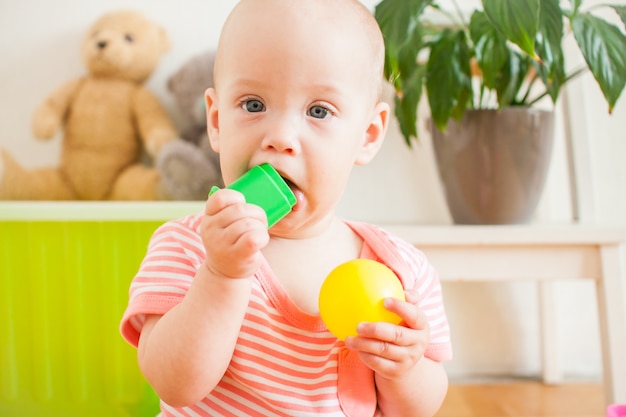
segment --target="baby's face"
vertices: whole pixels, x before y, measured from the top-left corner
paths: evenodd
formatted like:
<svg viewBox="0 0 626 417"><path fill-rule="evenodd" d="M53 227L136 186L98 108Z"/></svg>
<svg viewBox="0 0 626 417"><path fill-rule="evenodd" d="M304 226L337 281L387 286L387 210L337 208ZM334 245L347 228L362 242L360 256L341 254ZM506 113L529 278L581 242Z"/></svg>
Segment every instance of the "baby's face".
<svg viewBox="0 0 626 417"><path fill-rule="evenodd" d="M209 122L212 140L220 154L225 183L229 184L251 167L266 162L270 163L288 180L299 201L290 215L274 227L273 231L304 229L330 218L343 192L353 165L368 162L372 152L364 152L372 138L372 121L380 119L380 109L387 111L386 105L378 103L377 74L372 69L372 53L367 41L341 19L316 7L305 6L314 2L297 2L299 9L289 5L291 0L272 0L268 2L248 1L223 36L216 70L215 89L209 95ZM273 9L271 5L278 5L279 10Z"/></svg>

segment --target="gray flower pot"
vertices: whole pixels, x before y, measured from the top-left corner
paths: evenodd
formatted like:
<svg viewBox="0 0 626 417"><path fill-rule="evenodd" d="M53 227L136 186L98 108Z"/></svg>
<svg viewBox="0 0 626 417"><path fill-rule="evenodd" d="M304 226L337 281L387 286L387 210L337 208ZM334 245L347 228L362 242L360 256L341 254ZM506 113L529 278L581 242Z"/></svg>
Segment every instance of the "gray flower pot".
<svg viewBox="0 0 626 417"><path fill-rule="evenodd" d="M453 220L458 224L503 224L526 223L533 215L543 190L553 147L554 112L527 108L506 108L501 110L468 110L459 123L451 119L444 134L431 125L434 147L439 173Z"/></svg>

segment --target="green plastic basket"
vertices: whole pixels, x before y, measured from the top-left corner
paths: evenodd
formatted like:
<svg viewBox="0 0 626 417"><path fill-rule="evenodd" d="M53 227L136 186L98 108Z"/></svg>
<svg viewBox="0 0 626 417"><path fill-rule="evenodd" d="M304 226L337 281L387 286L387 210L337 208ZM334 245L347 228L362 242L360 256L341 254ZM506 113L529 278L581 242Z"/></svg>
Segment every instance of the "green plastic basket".
<svg viewBox="0 0 626 417"><path fill-rule="evenodd" d="M139 371L136 356L136 350L123 340L118 330L121 317L127 304L129 284L144 256L151 233L167 219L193 212L199 208L197 204L141 203L0 203L0 417L133 417L154 416L158 414L158 399Z"/></svg>

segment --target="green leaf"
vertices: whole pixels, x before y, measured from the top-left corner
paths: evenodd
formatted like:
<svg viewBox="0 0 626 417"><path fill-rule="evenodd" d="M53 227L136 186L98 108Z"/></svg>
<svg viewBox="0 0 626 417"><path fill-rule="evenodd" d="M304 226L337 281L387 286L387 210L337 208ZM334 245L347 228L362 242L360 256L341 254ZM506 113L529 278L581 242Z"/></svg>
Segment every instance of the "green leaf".
<svg viewBox="0 0 626 417"><path fill-rule="evenodd" d="M459 92L456 106L452 109L451 113L451 117L460 122L465 112L470 106L472 102L473 96L473 91L471 85L471 81L468 79L463 88L461 88Z"/></svg>
<svg viewBox="0 0 626 417"><path fill-rule="evenodd" d="M515 105L524 105L524 103L517 101L517 97L523 84L525 78L531 65L532 59L527 55L511 49L509 49L508 58L497 78L496 83L496 90L499 108Z"/></svg>
<svg viewBox="0 0 626 417"><path fill-rule="evenodd" d="M411 36L399 50L397 54L398 64L398 74L405 74L408 78L412 72L416 70L417 57L420 51L424 46L423 39L422 26L420 25L415 27Z"/></svg>
<svg viewBox="0 0 626 417"><path fill-rule="evenodd" d="M404 82L403 89L403 93L395 95L395 107L394 112L399 124L401 132L407 145L411 146L411 138L418 138L417 125L417 110L422 93L426 69L425 65L419 65Z"/></svg>
<svg viewBox="0 0 626 417"><path fill-rule="evenodd" d="M383 0L376 5L374 15L382 31L385 43L385 75L393 84L396 90L395 105L395 114L406 142L410 146L412 137L417 138L417 108L422 94L425 72L425 66L417 64L417 57L420 51L425 46L423 42L424 35L421 20L424 9L431 4L434 0Z"/></svg>
<svg viewBox="0 0 626 417"><path fill-rule="evenodd" d="M484 12L477 11L472 14L469 26L470 34L474 46L476 59L482 72L483 82L488 89L495 89L496 77L506 61L508 54L508 49L506 43L506 39L493 25Z"/></svg>
<svg viewBox="0 0 626 417"><path fill-rule="evenodd" d="M615 11L619 16L622 21L623 24L626 25L626 6L618 5L610 5L609 7L613 8Z"/></svg>
<svg viewBox="0 0 626 417"><path fill-rule="evenodd" d="M588 66L597 82L609 106L609 112L611 112L626 83L626 37L616 26L588 13L580 13L571 20L572 30L575 38Z"/></svg>
<svg viewBox="0 0 626 417"><path fill-rule="evenodd" d="M542 0L541 3L539 26L536 38L536 50L541 62L536 65L538 73L546 87L546 90L551 97L553 102L556 102L560 92L561 87L565 82L566 77L565 70L565 61L561 43L564 31L563 26L563 17L561 9L559 5L559 0Z"/></svg>
<svg viewBox="0 0 626 417"><path fill-rule="evenodd" d="M398 88L396 80L400 76L402 60L410 59L415 60L422 46L421 37L421 26L420 17L425 7L430 4L433 0L383 0L375 8L375 17L383 34L385 45L385 76L394 82L394 86Z"/></svg>
<svg viewBox="0 0 626 417"><path fill-rule="evenodd" d="M540 0L482 0L484 10L488 17L497 29L508 39L515 44L532 57L536 59L534 44L539 22L540 4Z"/></svg>
<svg viewBox="0 0 626 417"><path fill-rule="evenodd" d="M427 95L433 121L440 130L444 131L449 119L453 114L457 117L464 112L471 100L471 72L470 65L471 53L466 35L463 29L456 30L446 29L441 33L441 37L432 45L427 65L426 80Z"/></svg>
<svg viewBox="0 0 626 417"><path fill-rule="evenodd" d="M386 42L396 45L402 44L409 38L425 7L433 1L431 0L382 0L375 8L374 15L384 35Z"/></svg>

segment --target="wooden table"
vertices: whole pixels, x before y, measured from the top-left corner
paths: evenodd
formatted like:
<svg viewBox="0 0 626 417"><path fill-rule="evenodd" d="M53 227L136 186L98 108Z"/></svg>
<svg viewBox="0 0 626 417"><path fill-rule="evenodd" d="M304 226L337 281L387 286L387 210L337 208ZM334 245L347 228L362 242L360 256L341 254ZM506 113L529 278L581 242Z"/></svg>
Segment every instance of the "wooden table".
<svg viewBox="0 0 626 417"><path fill-rule="evenodd" d="M616 228L585 225L563 225L449 226L427 226L383 225L386 229L406 239L425 253L436 268L442 281L455 281L470 282L531 280L539 282L549 290L552 282L565 279L590 279L595 281L602 351L604 387L607 403L626 403L626 274L623 263L624 251L626 244L626 228ZM542 315L542 332L545 380L555 379L558 373L555 360L557 353L553 343L554 324L548 308L548 313Z"/></svg>

